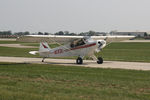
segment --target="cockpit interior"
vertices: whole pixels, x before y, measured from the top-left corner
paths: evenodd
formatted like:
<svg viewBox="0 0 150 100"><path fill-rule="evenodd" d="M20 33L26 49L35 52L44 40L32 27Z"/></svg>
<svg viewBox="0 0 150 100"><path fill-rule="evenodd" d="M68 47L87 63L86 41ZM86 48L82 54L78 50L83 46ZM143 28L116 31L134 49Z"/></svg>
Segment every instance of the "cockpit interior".
<svg viewBox="0 0 150 100"><path fill-rule="evenodd" d="M86 44L85 43L85 39L80 39L73 41L70 45L71 49L72 48Z"/></svg>

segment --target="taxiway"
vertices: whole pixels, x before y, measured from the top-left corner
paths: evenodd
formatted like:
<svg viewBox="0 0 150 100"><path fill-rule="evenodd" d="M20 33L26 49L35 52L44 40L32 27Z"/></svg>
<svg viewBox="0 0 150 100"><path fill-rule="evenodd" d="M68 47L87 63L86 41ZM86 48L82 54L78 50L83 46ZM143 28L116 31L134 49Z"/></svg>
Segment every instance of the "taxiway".
<svg viewBox="0 0 150 100"><path fill-rule="evenodd" d="M98 64L94 61L90 60L84 60L84 63L81 65L77 65L75 60L73 59L46 59L45 62L41 62L42 58L32 58L16 57L4 57L0 56L0 62L7 62L22 63L28 63L43 64L54 64L58 65L73 66L81 66L85 67L98 68L111 68L124 69L139 70L150 70L150 63L136 62L128 62L112 61L104 61L104 63L102 64Z"/></svg>

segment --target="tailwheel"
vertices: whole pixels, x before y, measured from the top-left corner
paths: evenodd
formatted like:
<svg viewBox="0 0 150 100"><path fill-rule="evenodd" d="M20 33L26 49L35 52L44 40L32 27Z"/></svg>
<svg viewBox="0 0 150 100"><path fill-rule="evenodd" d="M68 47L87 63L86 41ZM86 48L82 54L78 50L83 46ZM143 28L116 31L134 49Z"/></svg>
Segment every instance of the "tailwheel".
<svg viewBox="0 0 150 100"><path fill-rule="evenodd" d="M43 57L42 62L44 62L45 58L44 59Z"/></svg>
<svg viewBox="0 0 150 100"><path fill-rule="evenodd" d="M79 56L76 60L77 65L78 64L82 64L83 63L83 59L80 57Z"/></svg>
<svg viewBox="0 0 150 100"><path fill-rule="evenodd" d="M104 63L103 62L103 58L101 57L96 58L98 59L97 63L100 64Z"/></svg>

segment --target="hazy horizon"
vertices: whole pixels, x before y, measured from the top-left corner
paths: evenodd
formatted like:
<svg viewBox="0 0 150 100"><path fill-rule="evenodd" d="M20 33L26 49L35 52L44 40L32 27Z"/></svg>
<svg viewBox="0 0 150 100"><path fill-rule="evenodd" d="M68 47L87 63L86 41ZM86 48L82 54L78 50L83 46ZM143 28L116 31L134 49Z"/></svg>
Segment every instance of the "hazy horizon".
<svg viewBox="0 0 150 100"><path fill-rule="evenodd" d="M101 32L109 32L113 30L124 31L150 31L150 22L149 24L150 18L150 6L149 8L150 1L148 0L0 0L0 31L10 30L14 32L24 31L35 32L47 32L54 33L60 31L66 31L73 32L77 33L84 32L91 30Z"/></svg>

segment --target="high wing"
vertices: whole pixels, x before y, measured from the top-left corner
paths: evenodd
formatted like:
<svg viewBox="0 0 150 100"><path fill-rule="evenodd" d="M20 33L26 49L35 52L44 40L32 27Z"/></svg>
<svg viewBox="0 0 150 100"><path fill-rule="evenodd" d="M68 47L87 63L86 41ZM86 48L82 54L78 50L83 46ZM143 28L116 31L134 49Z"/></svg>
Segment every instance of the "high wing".
<svg viewBox="0 0 150 100"><path fill-rule="evenodd" d="M53 35L28 35L26 36L17 38L17 41L32 42L45 42L52 43L56 43L56 42L60 44L64 44L75 41L75 40L80 39L86 37L84 36L67 36ZM134 38L136 36L91 36L92 39L97 40L103 40L107 38L106 42L109 43L109 42L113 42L127 40Z"/></svg>

